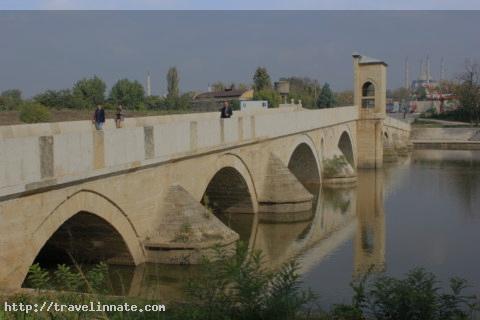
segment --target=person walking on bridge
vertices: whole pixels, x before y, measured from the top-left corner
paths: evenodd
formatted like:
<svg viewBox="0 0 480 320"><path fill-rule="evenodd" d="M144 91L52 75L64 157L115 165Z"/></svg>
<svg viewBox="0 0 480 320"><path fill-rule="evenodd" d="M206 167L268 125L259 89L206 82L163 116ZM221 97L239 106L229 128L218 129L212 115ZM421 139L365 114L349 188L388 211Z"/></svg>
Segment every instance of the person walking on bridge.
<svg viewBox="0 0 480 320"><path fill-rule="evenodd" d="M124 119L124 111L122 105L118 105L115 119L116 127L118 128L122 128L123 123Z"/></svg>
<svg viewBox="0 0 480 320"><path fill-rule="evenodd" d="M221 118L230 118L232 116L233 112L232 108L230 107L229 102L225 100L223 103L223 107L220 110L221 114Z"/></svg>
<svg viewBox="0 0 480 320"><path fill-rule="evenodd" d="M97 105L97 107L94 113L92 122L95 124L95 128L98 130L102 130L105 122L105 112L102 106L101 105Z"/></svg>

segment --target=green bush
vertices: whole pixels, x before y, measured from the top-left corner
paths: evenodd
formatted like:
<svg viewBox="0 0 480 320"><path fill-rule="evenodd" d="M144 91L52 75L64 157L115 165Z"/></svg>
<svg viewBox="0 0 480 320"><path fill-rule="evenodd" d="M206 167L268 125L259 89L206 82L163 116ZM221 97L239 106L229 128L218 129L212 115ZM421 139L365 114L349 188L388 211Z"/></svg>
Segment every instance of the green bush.
<svg viewBox="0 0 480 320"><path fill-rule="evenodd" d="M21 121L27 123L33 123L46 122L50 119L51 115L49 109L41 104L34 102L26 102L21 107L19 116Z"/></svg>
<svg viewBox="0 0 480 320"><path fill-rule="evenodd" d="M341 171L343 167L345 167L348 163L346 159L343 155L336 155L331 159L325 159L323 162L323 174L327 177L334 177L338 175Z"/></svg>
<svg viewBox="0 0 480 320"><path fill-rule="evenodd" d="M268 89L264 89L264 90L257 91L254 93L253 100L264 100L268 101L268 107L271 108L277 108L281 102L281 97L278 93L273 90Z"/></svg>
<svg viewBox="0 0 480 320"><path fill-rule="evenodd" d="M187 302L178 309L180 313L180 319L227 319L231 320L240 319L296 319L305 305L313 301L316 297L309 291L303 291L300 287L297 262L292 262L285 265L276 273L265 268L260 252L249 254L247 247L243 244L238 244L234 257L230 257L223 251L217 250L218 258L212 261L207 261L203 264L204 270L200 277L191 280L187 287Z"/></svg>
<svg viewBox="0 0 480 320"><path fill-rule="evenodd" d="M404 279L400 279L384 275L376 278L364 278L351 285L354 290L354 297L351 305L336 305L331 314L338 316L332 319L357 319L390 320L404 319L415 320L460 320L473 319L474 312L479 310L478 300L476 296L463 294L468 285L465 280L457 278L451 278L449 291L445 292L441 289L435 275L421 268L417 268L409 272Z"/></svg>

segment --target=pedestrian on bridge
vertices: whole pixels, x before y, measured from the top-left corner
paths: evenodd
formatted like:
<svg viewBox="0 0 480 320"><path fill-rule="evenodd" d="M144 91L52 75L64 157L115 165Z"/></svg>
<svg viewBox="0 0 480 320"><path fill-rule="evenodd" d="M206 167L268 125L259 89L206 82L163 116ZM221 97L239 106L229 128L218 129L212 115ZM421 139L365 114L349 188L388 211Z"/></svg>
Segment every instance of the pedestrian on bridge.
<svg viewBox="0 0 480 320"><path fill-rule="evenodd" d="M232 108L230 107L229 102L225 100L223 103L223 107L220 110L221 114L221 118L230 118L232 116L233 112Z"/></svg>
<svg viewBox="0 0 480 320"><path fill-rule="evenodd" d="M96 130L102 130L105 122L105 112L102 106L101 105L97 105L97 107L94 113L92 122L96 125L95 126Z"/></svg>
<svg viewBox="0 0 480 320"><path fill-rule="evenodd" d="M122 105L118 105L117 108L115 120L116 126L118 128L122 128L124 119L124 111Z"/></svg>

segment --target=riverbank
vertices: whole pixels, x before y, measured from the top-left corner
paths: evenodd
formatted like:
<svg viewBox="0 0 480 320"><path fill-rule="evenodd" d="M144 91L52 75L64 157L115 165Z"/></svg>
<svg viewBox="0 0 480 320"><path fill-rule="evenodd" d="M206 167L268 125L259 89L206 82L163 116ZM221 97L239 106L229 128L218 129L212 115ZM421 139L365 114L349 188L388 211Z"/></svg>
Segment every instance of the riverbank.
<svg viewBox="0 0 480 320"><path fill-rule="evenodd" d="M417 118L412 128L410 139L415 149L430 149L453 150L480 150L480 127L473 127L465 123L430 119L426 120Z"/></svg>

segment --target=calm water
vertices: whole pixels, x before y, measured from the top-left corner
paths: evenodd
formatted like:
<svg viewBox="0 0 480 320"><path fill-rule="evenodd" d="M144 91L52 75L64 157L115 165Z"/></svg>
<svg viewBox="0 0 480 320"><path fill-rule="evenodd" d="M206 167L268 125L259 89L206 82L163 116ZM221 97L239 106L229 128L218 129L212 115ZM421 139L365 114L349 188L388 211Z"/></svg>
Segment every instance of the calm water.
<svg viewBox="0 0 480 320"><path fill-rule="evenodd" d="M438 275L441 281L455 275L465 278L480 292L480 253L478 245L480 241L480 151L453 151L415 150L411 157L377 172L359 172L359 182L355 192L357 196L356 226L323 257L305 268L304 279L305 285L310 287L321 296L321 304L328 305L344 301L350 301L351 291L348 284L355 275L367 269L371 264L375 264L375 271L383 271L390 275L401 276L411 269L420 266ZM311 260L316 248L301 254L305 261Z"/></svg>
<svg viewBox="0 0 480 320"><path fill-rule="evenodd" d="M262 251L269 266L275 268L294 258L300 259L304 284L320 295L320 303L325 306L341 302L348 302L351 296L350 281L368 270L400 276L412 268L421 266L435 273L443 280L455 275L464 277L480 289L480 254L478 245L480 241L480 151L430 151L416 150L411 156L377 171L359 171L356 187L330 189L325 187L319 193L313 220L296 223L279 224L254 223L252 215L240 214L222 217L223 221L239 233L244 240L249 242L251 247ZM196 276L200 272L198 266L168 266L146 264L135 268L117 267L112 268L112 275L116 293L168 300L174 300L182 297L182 288L187 278Z"/></svg>

